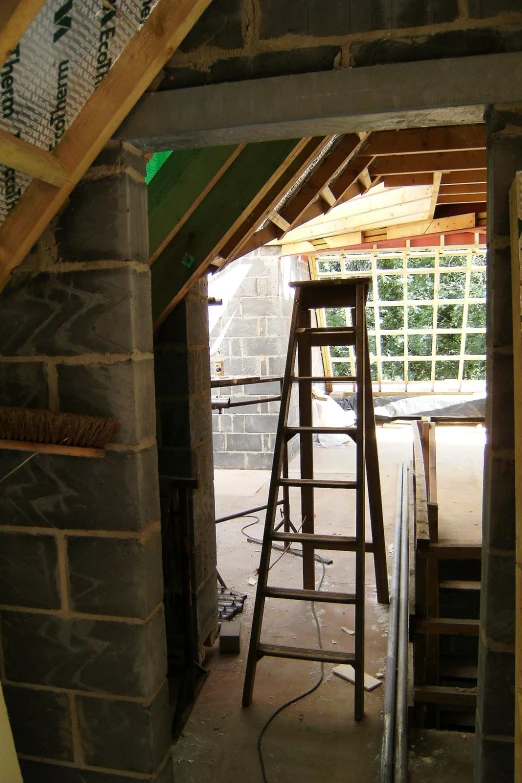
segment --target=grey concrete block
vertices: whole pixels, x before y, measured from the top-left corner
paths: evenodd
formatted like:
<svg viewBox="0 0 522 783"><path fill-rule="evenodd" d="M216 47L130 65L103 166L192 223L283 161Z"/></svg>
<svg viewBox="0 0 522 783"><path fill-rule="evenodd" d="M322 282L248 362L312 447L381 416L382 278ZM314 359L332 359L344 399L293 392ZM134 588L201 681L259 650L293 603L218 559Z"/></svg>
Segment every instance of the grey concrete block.
<svg viewBox="0 0 522 783"><path fill-rule="evenodd" d="M490 640L506 644L514 644L515 636L515 557L514 553L503 556L487 552L483 560L481 600L481 624L486 637Z"/></svg>
<svg viewBox="0 0 522 783"><path fill-rule="evenodd" d="M60 219L57 236L61 254L66 261L83 261L114 260L147 262L149 253L148 240L147 197L147 187L144 182L140 184L128 174L118 174L100 179L81 181L71 194L68 206Z"/></svg>
<svg viewBox="0 0 522 783"><path fill-rule="evenodd" d="M248 396L252 396L256 397L261 396L276 396L281 394L281 385L279 381L275 381L271 383L253 384L247 387L248 391L247 392Z"/></svg>
<svg viewBox="0 0 522 783"><path fill-rule="evenodd" d="M225 368L226 374L232 377L239 377L243 376L254 377L259 377L261 374L261 361L260 357L232 357L225 362Z"/></svg>
<svg viewBox="0 0 522 783"><path fill-rule="evenodd" d="M233 414L232 421L233 419L232 432L235 434L245 434L245 417L243 414L239 414L235 413L237 414Z"/></svg>
<svg viewBox="0 0 522 783"><path fill-rule="evenodd" d="M510 231L509 211L502 207L509 198L509 191L516 173L520 168L520 161L522 153L522 128L514 126L513 117L509 116L492 108L486 116L487 124L488 150L488 224L489 236L509 237ZM509 123L511 134L501 135ZM507 251L502 255L506 256Z"/></svg>
<svg viewBox="0 0 522 783"><path fill-rule="evenodd" d="M116 443L136 444L155 435L154 376L154 365L152 359L131 360L109 364L65 365L58 365L58 387L60 410L64 411L112 417L120 421L120 429L115 439Z"/></svg>
<svg viewBox="0 0 522 783"><path fill-rule="evenodd" d="M45 365L38 362L0 362L0 405L45 409L49 406L47 377Z"/></svg>
<svg viewBox="0 0 522 783"><path fill-rule="evenodd" d="M273 458L273 454L266 452L262 452L258 453L246 453L246 469L261 469L268 470L272 468Z"/></svg>
<svg viewBox="0 0 522 783"><path fill-rule="evenodd" d="M242 0L214 0L200 18L179 47L182 52L191 52L202 46L214 46L223 49L238 49L242 47L243 43L242 18Z"/></svg>
<svg viewBox="0 0 522 783"><path fill-rule="evenodd" d="M242 318L235 317L232 321L227 330L227 336L232 337L256 337L260 335L259 326L259 319L256 317L240 317Z"/></svg>
<svg viewBox="0 0 522 783"><path fill-rule="evenodd" d="M256 452L262 450L262 441L260 435L250 434L239 434L235 435L233 434L227 434L226 439L226 446L228 451L252 451Z"/></svg>
<svg viewBox="0 0 522 783"><path fill-rule="evenodd" d="M144 529L149 523L159 519L158 467L155 447L134 452L106 452L104 459L94 459L41 454L37 460L32 460L3 482L0 498L0 514L3 524L69 529L135 531ZM0 475L4 476L20 463L20 457L13 452L3 451L0 455Z"/></svg>
<svg viewBox="0 0 522 783"><path fill-rule="evenodd" d="M227 414L223 413L224 414L216 414L216 419L219 426L219 432L231 432L233 427L233 417L231 414Z"/></svg>
<svg viewBox="0 0 522 783"><path fill-rule="evenodd" d="M243 352L245 356L278 356L280 353L280 346L279 339L274 337L270 338L243 338Z"/></svg>
<svg viewBox="0 0 522 783"><path fill-rule="evenodd" d="M241 318L270 317L279 317L281 308L279 298L275 295L270 296L266 295L253 298L246 298L241 300Z"/></svg>
<svg viewBox="0 0 522 783"><path fill-rule="evenodd" d="M170 730L170 714L167 682L150 704L141 704L120 699L116 700L78 696L76 700L81 744L86 763L91 766L145 773L153 773L157 770L164 758L171 743Z"/></svg>
<svg viewBox="0 0 522 783"><path fill-rule="evenodd" d="M515 654L487 649L483 644L479 642L479 672L478 707L481 717L481 727L485 735L509 736L514 734L515 696Z"/></svg>
<svg viewBox="0 0 522 783"><path fill-rule="evenodd" d="M150 698L165 678L167 664L164 614L162 607L145 624L140 624L110 620L72 619L66 617L15 612L5 613L2 620L5 671L7 679L14 683L22 682L55 687L132 697Z"/></svg>
<svg viewBox="0 0 522 783"><path fill-rule="evenodd" d="M63 355L68 356L86 353L130 353L136 350L147 351L152 350L152 327L150 281L150 270L137 271L129 268L102 270L82 270L52 274L44 272L28 277L22 275L13 277L2 293L2 306L0 310L0 353L7 356L46 355L50 356Z"/></svg>
<svg viewBox="0 0 522 783"><path fill-rule="evenodd" d="M242 469L246 467L246 461L244 453L240 452L233 453L225 452L215 452L214 457L214 464L216 468L221 469Z"/></svg>
<svg viewBox="0 0 522 783"><path fill-rule="evenodd" d="M491 783L492 780L496 783L511 783L515 780L514 757L514 743L495 738L491 739L487 739L477 733L475 741L475 783Z"/></svg>
<svg viewBox="0 0 522 783"><path fill-rule="evenodd" d="M95 168L101 166L108 166L116 168L130 168L145 177L146 173L146 160L144 154L139 150L130 145L114 141L110 141L99 154L90 168Z"/></svg>
<svg viewBox="0 0 522 783"><path fill-rule="evenodd" d="M17 754L21 754L65 761L72 761L74 757L72 737L72 727L68 696L63 693L5 684L3 690Z"/></svg>
<svg viewBox="0 0 522 783"><path fill-rule="evenodd" d="M59 573L56 540L54 536L34 535L12 532L3 532L0 527L0 604L22 607L57 609L61 606L59 586Z"/></svg>
<svg viewBox="0 0 522 783"><path fill-rule="evenodd" d="M172 759L169 758L167 765L157 776L153 775L144 777L141 773L128 773L123 776L118 773L112 774L108 772L87 770L82 768L66 767L42 761L32 761L21 759L21 767L23 778L26 783L134 783L151 781L151 783L174 783Z"/></svg>
<svg viewBox="0 0 522 783"><path fill-rule="evenodd" d="M213 446L214 450L219 451L225 451L225 434L213 434Z"/></svg>
<svg viewBox="0 0 522 783"><path fill-rule="evenodd" d="M280 341L280 351L282 355L274 357L269 357L268 362L268 375L279 376L284 375L285 370L288 335L283 335Z"/></svg>
<svg viewBox="0 0 522 783"><path fill-rule="evenodd" d="M254 415L247 415L245 418L245 431L249 433L273 433L277 432L278 416L274 414L256 414Z"/></svg>
<svg viewBox="0 0 522 783"><path fill-rule="evenodd" d="M160 530L154 530L143 539L68 537L67 542L69 591L71 606L76 611L94 614L140 618L146 618L163 598L161 539Z"/></svg>
<svg viewBox="0 0 522 783"><path fill-rule="evenodd" d="M485 524L483 535L485 544L493 549L502 550L515 550L515 460L503 460L490 455L486 463L484 481L484 505L488 512L485 516Z"/></svg>

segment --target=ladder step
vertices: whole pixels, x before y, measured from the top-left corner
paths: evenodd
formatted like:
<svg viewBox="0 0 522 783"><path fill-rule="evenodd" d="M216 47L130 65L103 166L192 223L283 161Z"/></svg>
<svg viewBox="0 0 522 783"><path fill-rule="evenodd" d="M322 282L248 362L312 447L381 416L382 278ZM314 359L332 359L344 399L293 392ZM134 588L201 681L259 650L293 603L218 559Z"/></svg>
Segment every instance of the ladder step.
<svg viewBox="0 0 522 783"><path fill-rule="evenodd" d="M357 376L293 376L290 378L291 382L318 382L320 383L324 382L333 383L337 382L348 383L357 383Z"/></svg>
<svg viewBox="0 0 522 783"><path fill-rule="evenodd" d="M331 651L316 649L302 648L265 644L260 644L257 649L258 659L265 656L330 663L338 664L347 663L355 666L355 654L341 651Z"/></svg>
<svg viewBox="0 0 522 783"><path fill-rule="evenodd" d="M331 427L309 426L299 426L295 427L286 427L285 430L287 434L291 437L299 433L335 434L348 434L357 432L357 428L352 426L342 427Z"/></svg>
<svg viewBox="0 0 522 783"><path fill-rule="evenodd" d="M449 704L463 706L475 707L477 700L477 692L476 688L465 688L450 686L425 685L423 686L415 686L414 691L414 700L419 703L444 704Z"/></svg>
<svg viewBox="0 0 522 783"><path fill-rule="evenodd" d="M305 600L319 602L341 604L355 604L356 600L355 594L351 594L338 592L332 592L302 589L293 589L273 587L268 586L265 590L265 596L269 598L273 598L293 600Z"/></svg>
<svg viewBox="0 0 522 783"><path fill-rule="evenodd" d="M422 633L430 635L465 635L478 636L479 632L479 619L444 618L425 618L416 621L415 630L418 633Z"/></svg>
<svg viewBox="0 0 522 783"><path fill-rule="evenodd" d="M297 337L307 337L309 342L310 346L314 347L321 346L346 346L355 344L355 329L348 327L340 327L338 328L304 328L295 330Z"/></svg>
<svg viewBox="0 0 522 783"><path fill-rule="evenodd" d="M313 545L315 549L331 550L338 551L356 551L357 547L357 541L355 537L351 537L332 535L319 535L307 533L272 533L270 538L274 541L278 541L288 543L294 542L304 544L308 543ZM372 542L365 542L365 551L370 553L374 551Z"/></svg>
<svg viewBox="0 0 522 783"><path fill-rule="evenodd" d="M358 482L354 481L338 481L330 480L308 479L300 479L280 478L277 483L282 486L297 487L329 488L352 489L356 489L358 486Z"/></svg>
<svg viewBox="0 0 522 783"><path fill-rule="evenodd" d="M440 584L440 588L444 590L472 591L481 591L481 581L461 580L443 580Z"/></svg>

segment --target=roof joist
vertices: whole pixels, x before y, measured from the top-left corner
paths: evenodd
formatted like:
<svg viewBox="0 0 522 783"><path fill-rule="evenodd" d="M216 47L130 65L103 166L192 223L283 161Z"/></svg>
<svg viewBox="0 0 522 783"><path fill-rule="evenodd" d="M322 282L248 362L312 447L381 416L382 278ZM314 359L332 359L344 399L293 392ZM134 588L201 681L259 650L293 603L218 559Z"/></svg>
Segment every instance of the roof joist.
<svg viewBox="0 0 522 783"><path fill-rule="evenodd" d="M14 49L21 39L27 29L45 4L46 0L2 0L0 7L0 63L4 63L7 59L10 52Z"/></svg>

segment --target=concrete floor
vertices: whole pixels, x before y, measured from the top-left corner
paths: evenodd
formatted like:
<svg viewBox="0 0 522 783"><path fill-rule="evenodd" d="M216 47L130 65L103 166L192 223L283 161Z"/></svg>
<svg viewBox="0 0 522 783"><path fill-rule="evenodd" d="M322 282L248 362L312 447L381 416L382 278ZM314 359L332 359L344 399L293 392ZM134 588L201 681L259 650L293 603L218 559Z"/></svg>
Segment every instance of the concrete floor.
<svg viewBox="0 0 522 783"><path fill-rule="evenodd" d="M177 783L261 783L262 779L256 748L258 733L269 716L280 704L310 687L317 680L320 664L264 658L258 665L253 704L245 710L240 704L255 590L247 581L255 575L261 547L246 540L240 528L256 519L241 519L218 525L218 569L229 587L248 594L242 619L242 647L240 655L219 655L219 645L210 650L204 665L211 671L181 738L172 750ZM353 686L332 674L332 665L325 665L325 680L318 690L277 717L265 736L263 744L268 783L289 783L294 781L344 783L377 783L379 772L384 686L365 694L365 718L360 724L353 721ZM483 430L469 427L444 428L436 432L440 494L441 536L476 541L480 536ZM411 427L397 425L378 429L378 436L388 560L391 564L397 476L400 462L411 459ZM293 601L267 600L262 640L277 643L316 647L317 638L309 604ZM217 517L267 502L269 471L220 471L215 476ZM377 604L372 558L369 554L366 565L366 671L374 675L384 670L388 608ZM353 497L340 490L321 490L316 495L316 532L351 534L353 527ZM353 629L353 608L324 604L317 607L324 648L353 650L353 637L341 631L342 626ZM353 477L355 465L355 448L352 444L334 449L314 448L316 476ZM324 590L352 591L354 554L332 552L333 564L325 567ZM471 761L455 750L456 737L453 733L444 756L444 783L465 783L472 780ZM271 585L297 586L301 579L301 559L287 554L271 570ZM435 762L425 761L427 754L422 752L418 761L413 748L413 768L443 772L432 741L428 754ZM244 531L261 539L264 516L261 511L259 524ZM298 491L293 497L293 521L299 520ZM439 780L443 778L420 776L414 780ZM456 755L460 760L452 773L452 758ZM466 749L473 745L473 736L466 738ZM290 466L297 476L298 462ZM317 565L317 579L323 568Z"/></svg>

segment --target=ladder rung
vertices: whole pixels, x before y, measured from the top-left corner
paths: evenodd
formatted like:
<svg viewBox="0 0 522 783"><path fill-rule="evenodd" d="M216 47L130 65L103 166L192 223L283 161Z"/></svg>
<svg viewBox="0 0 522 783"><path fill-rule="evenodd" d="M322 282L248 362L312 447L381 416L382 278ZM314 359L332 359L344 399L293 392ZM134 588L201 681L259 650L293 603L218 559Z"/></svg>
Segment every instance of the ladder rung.
<svg viewBox="0 0 522 783"><path fill-rule="evenodd" d="M300 479L280 478L277 483L282 486L297 487L328 488L332 488L354 489L358 487L358 482L354 481L340 481L311 479Z"/></svg>
<svg viewBox="0 0 522 783"><path fill-rule="evenodd" d="M296 329L296 333L348 333L352 334L355 333L355 328L350 326L330 327L300 327Z"/></svg>
<svg viewBox="0 0 522 783"><path fill-rule="evenodd" d="M305 328L296 330L297 337L308 337L309 343L311 347L322 346L332 346L355 345L355 329L348 327L340 327L338 328Z"/></svg>
<svg viewBox="0 0 522 783"><path fill-rule="evenodd" d="M355 537L351 537L331 535L319 535L307 533L272 533L270 538L274 541L278 541L288 543L308 543L313 544L314 548L318 549L340 551L356 551L357 547L357 541ZM373 552L373 542L365 542L365 552Z"/></svg>
<svg viewBox="0 0 522 783"><path fill-rule="evenodd" d="M440 588L444 590L472 591L481 591L481 581L463 580L443 580L440 584Z"/></svg>
<svg viewBox="0 0 522 783"><path fill-rule="evenodd" d="M265 644L260 644L257 649L258 658L265 656L294 659L339 664L348 663L355 666L355 654L339 651L329 651L317 649L302 648Z"/></svg>
<svg viewBox="0 0 522 783"><path fill-rule="evenodd" d="M477 700L477 688L466 688L451 686L423 685L425 686L415 686L414 691L414 700L419 703L446 704L475 707Z"/></svg>
<svg viewBox="0 0 522 783"><path fill-rule="evenodd" d="M443 618L424 618L417 620L415 627L415 632L431 635L479 635L479 619Z"/></svg>
<svg viewBox="0 0 522 783"><path fill-rule="evenodd" d="M357 377L355 376L292 376L290 380L293 382L316 382L323 383L321 382L330 383L338 382L349 383L357 383Z"/></svg>
<svg viewBox="0 0 522 783"><path fill-rule="evenodd" d="M335 434L348 434L357 432L357 428L352 426L342 427L331 427L309 426L298 426L296 427L286 427L284 431L292 437L299 433Z"/></svg>
<svg viewBox="0 0 522 783"><path fill-rule="evenodd" d="M329 603L342 604L355 604L356 600L355 594L351 593L334 592L300 589L295 589L272 587L265 587L265 596L269 598L273 598L293 600L304 600Z"/></svg>

